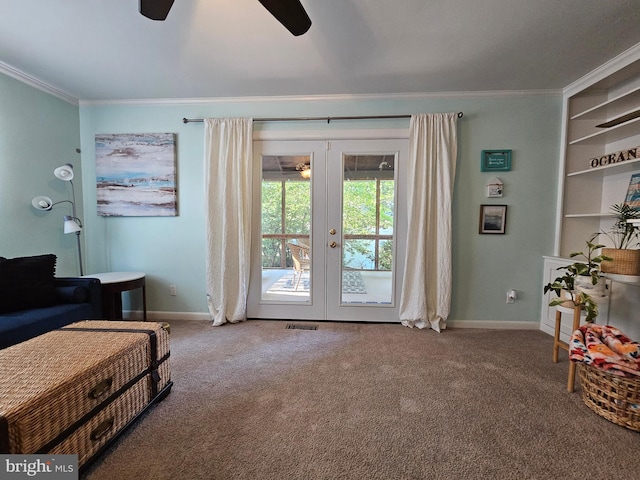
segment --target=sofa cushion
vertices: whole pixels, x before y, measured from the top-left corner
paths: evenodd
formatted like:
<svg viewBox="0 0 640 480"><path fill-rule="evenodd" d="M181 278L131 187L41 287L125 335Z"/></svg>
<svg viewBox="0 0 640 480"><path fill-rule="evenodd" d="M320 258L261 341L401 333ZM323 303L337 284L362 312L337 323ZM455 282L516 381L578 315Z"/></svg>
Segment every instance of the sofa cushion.
<svg viewBox="0 0 640 480"><path fill-rule="evenodd" d="M0 319L0 350L7 347L69 324L81 320L92 318L91 304L87 303L81 303L77 304L62 304L49 307L24 311L18 311L4 314Z"/></svg>
<svg viewBox="0 0 640 480"><path fill-rule="evenodd" d="M0 313L6 313L35 308L41 308L48 307L56 303L54 280L56 263L56 256L52 254L11 258L0 258Z"/></svg>

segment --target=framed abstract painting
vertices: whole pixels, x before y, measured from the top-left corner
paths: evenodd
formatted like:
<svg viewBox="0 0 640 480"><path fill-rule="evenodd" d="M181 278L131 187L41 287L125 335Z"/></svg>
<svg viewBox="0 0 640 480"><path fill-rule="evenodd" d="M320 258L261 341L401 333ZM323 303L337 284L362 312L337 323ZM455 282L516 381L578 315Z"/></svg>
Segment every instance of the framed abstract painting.
<svg viewBox="0 0 640 480"><path fill-rule="evenodd" d="M172 133L150 133L146 134L95 134L96 173L97 189L97 213L101 216L177 216L176 165L176 135Z"/></svg>

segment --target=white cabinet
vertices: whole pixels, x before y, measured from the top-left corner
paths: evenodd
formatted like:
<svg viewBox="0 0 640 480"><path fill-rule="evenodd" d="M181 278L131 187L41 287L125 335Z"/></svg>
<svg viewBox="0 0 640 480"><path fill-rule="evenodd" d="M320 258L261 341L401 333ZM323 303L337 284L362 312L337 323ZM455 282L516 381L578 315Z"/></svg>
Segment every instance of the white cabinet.
<svg viewBox="0 0 640 480"><path fill-rule="evenodd" d="M543 285L550 283L555 279L564 273L561 268L572 263L578 259L571 259L556 257L544 256L543 279ZM540 329L544 332L554 336L555 328L555 319L556 307L549 307L549 302L556 297L555 292L549 292L543 295L541 306L541 318ZM563 314L561 325L561 330L560 339L567 343L572 333L572 326L573 318L571 315ZM608 300L598 305L598 309L599 313L595 323L602 324L608 324L610 315L609 309L610 304ZM612 282L607 281L607 287L610 293L611 291ZM626 332L622 326L619 326L622 330Z"/></svg>
<svg viewBox="0 0 640 480"><path fill-rule="evenodd" d="M554 292L549 292L543 295L541 306L541 320L540 329L546 333L554 336L555 328L555 307L550 307L549 303L555 296ZM557 269L572 263L572 261L563 258L551 257L544 257L543 280L543 285L550 283L562 274ZM563 322L563 328L561 330L561 340L567 342L571 332L571 319Z"/></svg>

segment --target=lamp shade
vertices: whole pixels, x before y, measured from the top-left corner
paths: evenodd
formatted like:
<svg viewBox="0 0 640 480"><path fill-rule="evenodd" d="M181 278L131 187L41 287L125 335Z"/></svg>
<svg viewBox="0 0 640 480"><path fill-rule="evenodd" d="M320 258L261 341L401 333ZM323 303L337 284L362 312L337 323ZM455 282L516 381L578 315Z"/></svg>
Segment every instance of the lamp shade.
<svg viewBox="0 0 640 480"><path fill-rule="evenodd" d="M81 231L81 228L73 217L69 216L64 216L64 234L77 233Z"/></svg>
<svg viewBox="0 0 640 480"><path fill-rule="evenodd" d="M32 206L37 209L40 210L51 210L53 203L51 199L51 198L44 196L38 196L32 199Z"/></svg>
<svg viewBox="0 0 640 480"><path fill-rule="evenodd" d="M54 170L54 175L59 179L65 181L71 181L74 177L73 166L70 164L66 164L59 167Z"/></svg>

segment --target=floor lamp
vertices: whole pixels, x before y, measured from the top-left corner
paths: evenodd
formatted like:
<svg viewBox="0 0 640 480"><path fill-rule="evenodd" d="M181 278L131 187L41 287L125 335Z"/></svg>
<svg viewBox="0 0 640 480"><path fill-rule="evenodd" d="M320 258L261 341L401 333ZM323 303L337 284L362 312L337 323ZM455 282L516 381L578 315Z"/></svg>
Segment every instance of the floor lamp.
<svg viewBox="0 0 640 480"><path fill-rule="evenodd" d="M54 174L58 179L70 182L72 189L72 200L63 200L54 203L49 197L43 196L37 196L32 201L32 206L38 210L47 211L52 210L53 206L63 203L70 203L72 208L72 216L66 215L63 218L63 230L64 234L68 234L75 233L76 235L80 275L84 276L83 269L80 236L82 228L82 223L77 216L76 211L75 192L73 184L74 173L72 164L65 164L55 169Z"/></svg>

